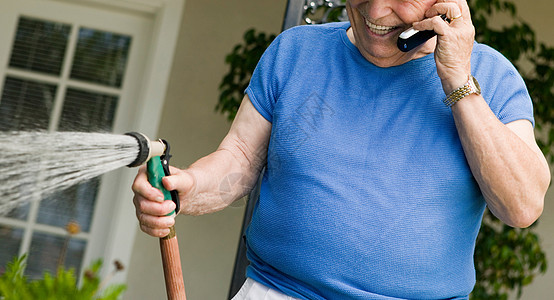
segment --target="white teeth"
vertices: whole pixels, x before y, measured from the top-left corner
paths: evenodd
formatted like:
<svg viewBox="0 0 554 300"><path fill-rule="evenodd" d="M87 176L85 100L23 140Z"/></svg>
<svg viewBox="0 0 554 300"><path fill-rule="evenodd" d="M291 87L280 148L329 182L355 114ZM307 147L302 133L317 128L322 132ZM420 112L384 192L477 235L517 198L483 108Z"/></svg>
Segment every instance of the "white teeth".
<svg viewBox="0 0 554 300"><path fill-rule="evenodd" d="M396 27L379 25L374 24L365 19L365 22L366 24L372 32L381 35L383 35L397 28Z"/></svg>

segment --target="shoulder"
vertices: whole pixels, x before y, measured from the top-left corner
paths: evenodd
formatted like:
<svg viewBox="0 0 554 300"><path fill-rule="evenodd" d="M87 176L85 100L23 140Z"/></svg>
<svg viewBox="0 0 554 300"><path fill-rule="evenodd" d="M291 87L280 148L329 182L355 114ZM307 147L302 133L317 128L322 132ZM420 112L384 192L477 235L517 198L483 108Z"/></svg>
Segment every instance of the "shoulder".
<svg viewBox="0 0 554 300"><path fill-rule="evenodd" d="M472 72L479 81L481 88L483 97L497 117L505 124L520 119L526 119L530 121L534 124L532 102L524 80L514 65L503 55L498 51L487 45L475 43L472 58Z"/></svg>
<svg viewBox="0 0 554 300"><path fill-rule="evenodd" d="M503 82L507 82L512 79L516 81L511 83L523 84L524 86L523 80L517 69L503 54L491 47L485 44L475 43L472 55L472 59L471 63L472 67L472 73L479 79L486 81L490 81L492 85L499 86Z"/></svg>
<svg viewBox="0 0 554 300"><path fill-rule="evenodd" d="M302 58L309 57L313 59L316 55L327 59L329 55L321 55L331 49L338 49L338 43L342 43L342 39L341 35L345 35L346 29L350 26L349 22L335 22L318 25L301 25L290 28L279 34L266 51L265 57L271 57L272 60L283 60L287 66L293 67L294 63L302 63Z"/></svg>
<svg viewBox="0 0 554 300"><path fill-rule="evenodd" d="M350 22L332 22L330 23L310 25L301 25L290 28L282 32L281 35L286 36L300 36L318 34L330 33L345 30L350 27Z"/></svg>
<svg viewBox="0 0 554 300"><path fill-rule="evenodd" d="M479 65L493 69L505 68L511 72L517 72L517 71L511 62L501 53L495 49L485 44L475 42L473 50L472 57L473 63L477 63Z"/></svg>
<svg viewBox="0 0 554 300"><path fill-rule="evenodd" d="M333 38L335 34L340 34L341 31L344 31L350 27L349 22L334 22L332 23L321 24L313 25L301 25L290 28L284 31L275 39L281 43L295 43L293 44L313 43L318 41L331 40L336 40Z"/></svg>

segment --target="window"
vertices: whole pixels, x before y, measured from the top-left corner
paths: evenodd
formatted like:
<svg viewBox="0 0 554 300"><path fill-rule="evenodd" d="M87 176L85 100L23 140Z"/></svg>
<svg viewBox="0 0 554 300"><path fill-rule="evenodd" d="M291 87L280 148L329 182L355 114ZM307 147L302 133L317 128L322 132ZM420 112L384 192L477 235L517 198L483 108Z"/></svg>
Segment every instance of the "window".
<svg viewBox="0 0 554 300"><path fill-rule="evenodd" d="M132 38L130 36L43 19L21 16L18 22L0 101L0 131L54 130L69 131L104 132L112 130L125 73ZM29 195L29 197L41 197L8 213L7 219L0 223L0 243L11 245L0 253L0 265L4 265L11 258L21 253L29 253L26 273L30 278L40 276L45 269L55 272L58 263L63 263L68 267L73 267L79 273L89 235L100 178L97 178L46 197L39 195ZM80 225L82 233L68 240L64 227L70 222L76 222ZM64 62L68 62L71 66L64 69ZM87 83L86 88L77 83ZM56 114L58 106L62 111ZM72 54L68 49L76 49Z"/></svg>
<svg viewBox="0 0 554 300"><path fill-rule="evenodd" d="M131 10L111 9L110 4L105 7L69 3L54 1L10 0L0 4L0 74L0 131L44 131L119 132L130 131L132 124L136 123L135 114L145 103L138 94L144 82L142 75L149 57L148 48L152 32L154 14L137 13ZM5 213L0 212L0 274L7 261L18 255L28 253L26 275L32 278L39 276L46 270L54 272L59 264L74 268L79 275L84 265L97 258L111 258L106 249L115 246L109 243L110 225L120 212L113 198L105 196L120 194L117 181L105 180L99 177L51 195L28 195L27 204ZM69 239L65 227L70 222L78 222L81 232Z"/></svg>

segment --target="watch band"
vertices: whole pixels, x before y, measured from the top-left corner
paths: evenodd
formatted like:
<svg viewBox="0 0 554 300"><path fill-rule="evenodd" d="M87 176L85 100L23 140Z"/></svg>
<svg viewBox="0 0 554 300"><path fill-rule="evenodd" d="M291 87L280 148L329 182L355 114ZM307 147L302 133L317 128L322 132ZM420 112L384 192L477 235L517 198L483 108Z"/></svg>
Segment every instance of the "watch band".
<svg viewBox="0 0 554 300"><path fill-rule="evenodd" d="M450 107L465 97L471 94L475 94L479 95L481 92L479 84L473 75L469 75L468 81L461 87L455 90L448 95L442 102L448 107Z"/></svg>

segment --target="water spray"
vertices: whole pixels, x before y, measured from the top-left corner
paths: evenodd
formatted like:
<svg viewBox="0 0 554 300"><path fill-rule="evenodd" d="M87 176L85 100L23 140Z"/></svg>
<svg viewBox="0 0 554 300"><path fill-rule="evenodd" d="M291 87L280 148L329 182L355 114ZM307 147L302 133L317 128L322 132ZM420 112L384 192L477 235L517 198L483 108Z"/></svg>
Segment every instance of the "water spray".
<svg viewBox="0 0 554 300"><path fill-rule="evenodd" d="M148 182L164 194L164 199L173 201L177 207L169 216L176 216L181 208L176 191L167 191L162 184L162 177L170 175L169 167L170 151L169 142L162 140L150 141L143 133L131 132L123 135L119 134L80 132L51 132L37 131L35 132L0 132L0 188L0 217L15 208L31 202L46 198L57 192L86 181L108 172L125 166L135 167L146 163ZM186 299L182 274L178 243L173 225L169 235L160 239L160 245L168 300Z"/></svg>
<svg viewBox="0 0 554 300"><path fill-rule="evenodd" d="M171 156L169 153L170 147L168 142L162 139L154 141L150 141L145 135L137 132L130 132L125 134L136 138L139 145L139 151L135 160L127 166L130 167L141 166L145 161L147 165L147 175L149 183L163 193L165 200L170 199L176 204L176 209L168 215L175 216L179 213L180 206L180 202L176 191L169 191L162 185L162 177L170 175L169 164L169 160ZM169 235L160 239L160 244L167 296L171 300L185 300L186 298L181 266L180 256L178 242L174 226L171 226Z"/></svg>

